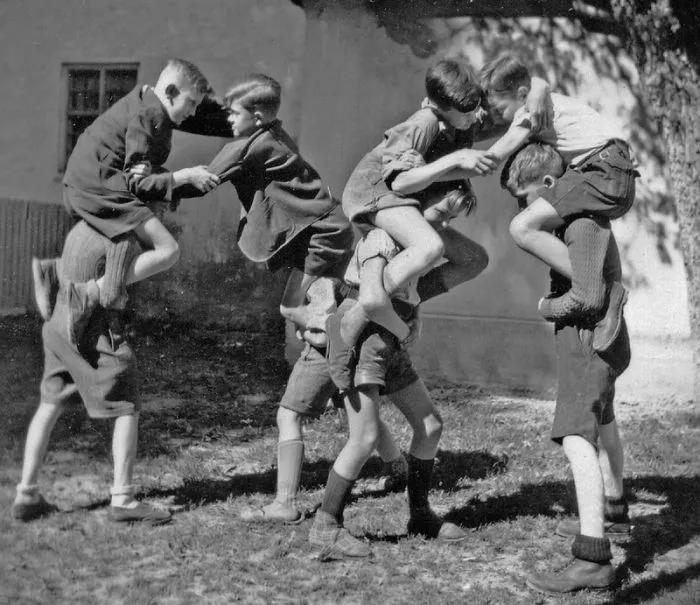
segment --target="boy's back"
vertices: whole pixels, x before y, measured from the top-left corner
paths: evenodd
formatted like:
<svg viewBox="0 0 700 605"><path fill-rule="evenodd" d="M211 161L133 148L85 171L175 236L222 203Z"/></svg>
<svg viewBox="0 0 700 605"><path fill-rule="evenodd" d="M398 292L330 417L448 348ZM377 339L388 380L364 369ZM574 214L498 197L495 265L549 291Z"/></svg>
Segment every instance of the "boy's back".
<svg viewBox="0 0 700 605"><path fill-rule="evenodd" d="M583 101L573 97L552 93L553 116L552 125L549 129L533 135L532 139L541 141L554 146L564 159L566 164L577 163L586 157L589 153L602 147L612 139L625 139L617 123L603 116ZM521 125L530 122L524 107L514 115L513 124Z"/></svg>

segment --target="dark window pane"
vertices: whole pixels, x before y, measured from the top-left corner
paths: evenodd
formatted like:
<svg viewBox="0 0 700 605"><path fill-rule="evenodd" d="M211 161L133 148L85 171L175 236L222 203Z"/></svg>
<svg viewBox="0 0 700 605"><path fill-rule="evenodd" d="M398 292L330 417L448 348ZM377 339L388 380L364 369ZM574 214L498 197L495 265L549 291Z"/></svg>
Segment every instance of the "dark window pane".
<svg viewBox="0 0 700 605"><path fill-rule="evenodd" d="M67 125L66 148L66 158L70 155L80 134L93 122L97 115L68 116Z"/></svg>
<svg viewBox="0 0 700 605"><path fill-rule="evenodd" d="M74 69L68 71L68 88L69 92L68 109L76 111L99 111L99 87L100 71L95 69Z"/></svg>
<svg viewBox="0 0 700 605"><path fill-rule="evenodd" d="M137 76L136 70L132 69L110 69L105 71L105 108L109 107L122 97L132 90L136 84Z"/></svg>

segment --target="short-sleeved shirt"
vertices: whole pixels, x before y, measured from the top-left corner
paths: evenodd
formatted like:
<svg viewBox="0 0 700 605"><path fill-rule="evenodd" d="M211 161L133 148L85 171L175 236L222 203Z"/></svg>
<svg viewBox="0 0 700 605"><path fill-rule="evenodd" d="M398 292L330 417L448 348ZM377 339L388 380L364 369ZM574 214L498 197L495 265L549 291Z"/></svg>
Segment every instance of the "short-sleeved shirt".
<svg viewBox="0 0 700 605"><path fill-rule="evenodd" d="M234 186L242 207L242 216L238 234L238 243L242 252L253 261L267 263L271 271L290 264L310 275L325 275L340 263L344 263L350 255L354 238L351 227L339 204L314 168L302 157L297 146L277 120L257 130L249 136L237 139L225 145L210 163L209 170L220 178L222 183L229 182ZM191 186L176 187L175 196L179 198L203 195Z"/></svg>
<svg viewBox="0 0 700 605"><path fill-rule="evenodd" d="M394 240L382 229L374 228L365 234L358 242L345 274L345 282L349 285L359 288L362 269L365 262L373 258L382 257L388 262L396 256L401 250ZM392 299L403 301L413 306L417 306L420 302L420 297L417 290L418 278L412 280L403 288L392 295Z"/></svg>
<svg viewBox="0 0 700 605"><path fill-rule="evenodd" d="M554 146L568 164L576 165L592 153L603 148L611 139L618 139L625 140L620 128L614 121L604 117L583 101L556 93L552 93L553 117L552 125L548 130L540 132L532 136L533 140L539 140ZM531 119L528 110L523 106L515 114L512 125L530 128Z"/></svg>
<svg viewBox="0 0 700 605"><path fill-rule="evenodd" d="M343 209L350 219L360 224L368 222L368 215L384 208L396 206L413 206L420 207L425 197L434 197L436 189L449 190L460 185L462 181L435 183L422 191L406 196L393 192L391 185L398 174L432 162L458 149L471 147L474 140L475 127L465 131L457 130L439 117L431 107L423 107L403 122L387 130L384 134L382 142L364 156L350 176L343 193Z"/></svg>

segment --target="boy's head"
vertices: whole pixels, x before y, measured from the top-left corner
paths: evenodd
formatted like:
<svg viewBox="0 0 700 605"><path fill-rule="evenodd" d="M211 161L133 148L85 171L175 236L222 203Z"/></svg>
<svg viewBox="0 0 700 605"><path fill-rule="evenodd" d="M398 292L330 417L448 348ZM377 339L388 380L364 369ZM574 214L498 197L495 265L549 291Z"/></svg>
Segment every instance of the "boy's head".
<svg viewBox="0 0 700 605"><path fill-rule="evenodd" d="M452 220L461 214L468 215L476 208L477 199L469 182L465 180L464 185L446 190L438 188L434 195L429 196L423 203L423 215L426 221L436 228L446 228Z"/></svg>
<svg viewBox="0 0 700 605"><path fill-rule="evenodd" d="M170 118L174 123L179 124L195 113L197 108L205 96L211 94L212 90L206 78L198 67L187 61L180 59L171 59L161 72L155 87L156 94L163 104Z"/></svg>
<svg viewBox="0 0 700 605"><path fill-rule="evenodd" d="M481 84L487 95L491 116L495 121L508 123L512 122L515 112L523 106L529 92L531 77L528 69L521 61L511 54L505 54L498 57L484 66L480 73Z"/></svg>
<svg viewBox="0 0 700 605"><path fill-rule="evenodd" d="M517 199L519 207L523 209L539 197L537 191L543 187L552 187L565 170L564 160L553 146L539 142L530 142L519 149L508 158L502 170L500 180L501 186Z"/></svg>
<svg viewBox="0 0 700 605"><path fill-rule="evenodd" d="M471 68L466 62L453 59L444 59L439 61L428 70L425 79L425 86L428 99L436 108L445 120L457 129L465 130L483 118L484 108L484 94Z"/></svg>
<svg viewBox="0 0 700 605"><path fill-rule="evenodd" d="M263 74L251 74L230 87L224 98L224 103L229 113L229 120L234 136L246 136L263 125L275 120L281 103L281 86L275 79Z"/></svg>

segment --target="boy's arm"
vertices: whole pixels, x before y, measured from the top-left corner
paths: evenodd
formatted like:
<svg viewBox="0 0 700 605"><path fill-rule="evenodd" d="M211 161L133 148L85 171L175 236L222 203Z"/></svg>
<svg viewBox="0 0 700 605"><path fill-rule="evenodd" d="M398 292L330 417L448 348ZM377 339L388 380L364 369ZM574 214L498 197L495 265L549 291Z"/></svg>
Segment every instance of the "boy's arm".
<svg viewBox="0 0 700 605"><path fill-rule="evenodd" d="M137 114L132 118L127 127L125 138L125 156L123 172L129 192L144 202L153 201L162 201L171 202L173 186L172 173L162 170L160 166L152 166L151 159L156 144L153 134L157 129L166 127L159 115L150 111ZM130 169L139 164L147 164L152 170L147 176L139 177Z"/></svg>
<svg viewBox="0 0 700 605"><path fill-rule="evenodd" d="M499 164L502 162L529 140L531 135L531 129L523 124L515 124L514 122L503 136L490 147L489 151Z"/></svg>
<svg viewBox="0 0 700 605"><path fill-rule="evenodd" d="M551 94L551 87L547 81L538 77L532 76L530 86L530 91L527 97L525 106L531 118L531 129L534 133L549 129L553 122L553 108Z"/></svg>
<svg viewBox="0 0 700 605"><path fill-rule="evenodd" d="M495 169L497 165L490 151L467 149L460 149L444 156L430 163L399 173L394 179L391 185L392 190L403 195L414 193L425 189L434 182L440 182L471 178L475 176L482 176L489 173Z"/></svg>
<svg viewBox="0 0 700 605"><path fill-rule="evenodd" d="M210 97L205 97L198 107L196 113L188 118L175 128L181 131L193 134L229 138L233 137L231 126L228 120L228 112L221 103L214 98Z"/></svg>
<svg viewBox="0 0 700 605"><path fill-rule="evenodd" d="M371 321L383 327L394 335L401 341L405 340L410 335L410 328L399 316L394 310L390 300L385 291L383 282L384 270L387 264L387 260L381 256L375 256L364 261L361 268L359 294L358 301L362 306Z"/></svg>
<svg viewBox="0 0 700 605"><path fill-rule="evenodd" d="M571 288L559 297L541 299L539 306L539 310L543 317L550 321L561 321L589 315L596 317L605 307L606 285L604 277L604 265L611 238L610 225L602 225L589 218L576 219L567 229L565 237L572 265L573 275Z"/></svg>

